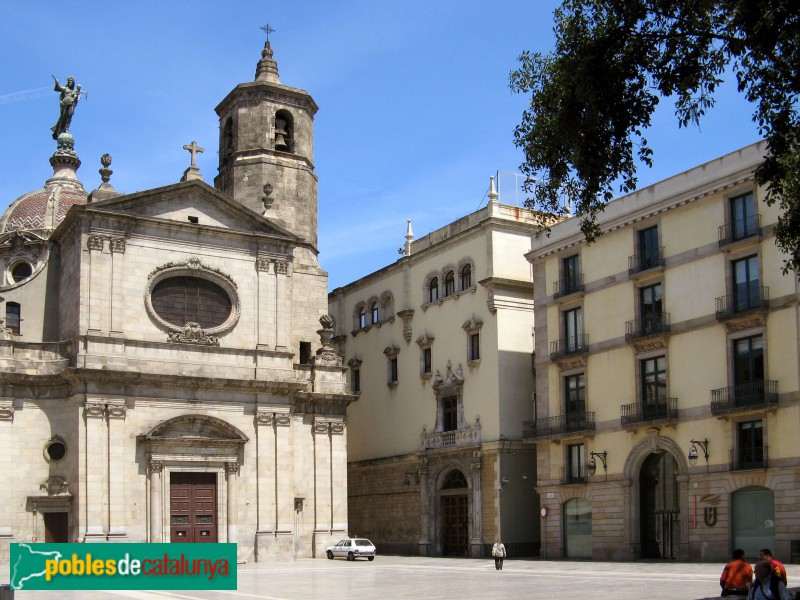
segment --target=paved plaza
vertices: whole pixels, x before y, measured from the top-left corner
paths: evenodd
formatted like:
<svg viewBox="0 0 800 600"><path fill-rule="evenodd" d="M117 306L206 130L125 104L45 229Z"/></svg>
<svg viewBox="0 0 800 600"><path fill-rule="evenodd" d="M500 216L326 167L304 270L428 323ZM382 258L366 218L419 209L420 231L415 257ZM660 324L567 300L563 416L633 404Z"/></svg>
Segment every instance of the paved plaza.
<svg viewBox="0 0 800 600"><path fill-rule="evenodd" d="M489 600L535 598L539 600L559 599L630 600L652 599L689 600L717 595L719 591L718 580L723 564L694 564L667 562L645 562L623 563L528 560L507 560L503 571L496 571L492 560L378 556L374 562L318 559L301 559L291 563L239 565L238 590L223 592L122 591L110 592L70 592L16 591L15 600L63 599L68 600L132 599L137 600L183 600L206 599L235 600L255 599L266 600L363 600L426 599ZM787 565L789 585L800 583L800 565ZM0 568L0 581L8 582L8 563Z"/></svg>

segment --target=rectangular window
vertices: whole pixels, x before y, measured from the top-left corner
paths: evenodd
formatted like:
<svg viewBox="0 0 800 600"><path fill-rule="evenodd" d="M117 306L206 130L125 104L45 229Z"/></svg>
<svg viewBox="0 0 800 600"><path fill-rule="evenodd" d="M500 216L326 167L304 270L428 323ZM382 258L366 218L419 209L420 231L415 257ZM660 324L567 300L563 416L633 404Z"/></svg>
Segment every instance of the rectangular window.
<svg viewBox="0 0 800 600"><path fill-rule="evenodd" d="M477 332L468 335L468 361L475 361L480 360L480 334Z"/></svg>
<svg viewBox="0 0 800 600"><path fill-rule="evenodd" d="M360 369L353 369L351 372L351 391L354 393L358 393L361 391L360 380Z"/></svg>
<svg viewBox="0 0 800 600"><path fill-rule="evenodd" d="M580 283L579 264L579 255L576 254L563 259L562 263L563 273L563 278L562 295L566 295L578 291Z"/></svg>
<svg viewBox="0 0 800 600"><path fill-rule="evenodd" d="M422 348L422 374L430 374L432 371L432 350L429 346L428 348Z"/></svg>
<svg viewBox="0 0 800 600"><path fill-rule="evenodd" d="M458 428L457 417L457 396L450 396L442 399L443 431L453 431Z"/></svg>
<svg viewBox="0 0 800 600"><path fill-rule="evenodd" d="M762 420L756 420L738 423L738 455L735 467L742 469L763 468L765 457L763 439L763 424Z"/></svg>
<svg viewBox="0 0 800 600"><path fill-rule="evenodd" d="M656 226L639 231L639 238L640 264L642 270L651 268L660 265L660 252L658 232L658 227Z"/></svg>
<svg viewBox="0 0 800 600"><path fill-rule="evenodd" d="M759 275L759 257L756 255L732 262L733 274L733 300L734 310L738 312L760 307L762 305L761 296L761 289Z"/></svg>
<svg viewBox="0 0 800 600"><path fill-rule="evenodd" d="M373 324L379 322L379 310L378 305L377 303L372 306L371 311L371 321Z"/></svg>
<svg viewBox="0 0 800 600"><path fill-rule="evenodd" d="M585 481L585 449L584 444L574 444L568 446L568 468L567 481L570 483L581 483Z"/></svg>
<svg viewBox="0 0 800 600"><path fill-rule="evenodd" d="M311 352L311 342L300 342L299 347L300 350L299 355L299 360L300 364L306 365L310 364Z"/></svg>
<svg viewBox="0 0 800 600"><path fill-rule="evenodd" d="M10 329L14 334L18 335L20 334L21 312L20 304L13 302L6 302L6 328Z"/></svg>
<svg viewBox="0 0 800 600"><path fill-rule="evenodd" d="M640 288L640 325L642 334L646 334L663 331L663 290L661 282L647 287Z"/></svg>
<svg viewBox="0 0 800 600"><path fill-rule="evenodd" d="M585 376L582 372L581 374L572 375L564 377L565 405L565 412L567 419L576 421L585 419L586 406L585 395Z"/></svg>
<svg viewBox="0 0 800 600"><path fill-rule="evenodd" d="M658 417L660 413L664 413L666 406L666 360L664 356L641 360L641 383L642 387L641 394L642 411L645 418L654 417Z"/></svg>
<svg viewBox="0 0 800 600"><path fill-rule="evenodd" d="M567 352L574 352L580 349L582 345L582 336L583 330L582 311L580 307L564 312L564 350Z"/></svg>
<svg viewBox="0 0 800 600"><path fill-rule="evenodd" d="M733 344L734 360L734 401L737 406L743 406L762 403L765 392L764 381L765 375L763 349L763 339L760 335L735 340Z"/></svg>
<svg viewBox="0 0 800 600"><path fill-rule="evenodd" d="M397 357L393 357L389 359L389 383L398 383L398 368Z"/></svg>
<svg viewBox="0 0 800 600"><path fill-rule="evenodd" d="M750 192L730 199L731 214L731 229L733 240L738 240L755 235L757 230L757 219L755 202L753 194Z"/></svg>

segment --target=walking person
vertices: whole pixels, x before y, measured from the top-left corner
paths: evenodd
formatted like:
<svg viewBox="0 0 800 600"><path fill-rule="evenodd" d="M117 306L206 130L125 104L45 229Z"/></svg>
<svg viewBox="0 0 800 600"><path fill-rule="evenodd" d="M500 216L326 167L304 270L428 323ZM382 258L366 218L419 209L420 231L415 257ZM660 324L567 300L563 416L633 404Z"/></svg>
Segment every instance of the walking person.
<svg viewBox="0 0 800 600"><path fill-rule="evenodd" d="M748 600L792 600L792 596L788 592L782 580L776 573L769 561L765 560L760 560L755 567L755 574L756 578L751 588L748 596Z"/></svg>
<svg viewBox="0 0 800 600"><path fill-rule="evenodd" d="M743 549L736 549L733 554L733 560L726 565L720 577L720 585L722 589L721 596L746 596L753 581L753 570L749 563L745 560L745 554Z"/></svg>
<svg viewBox="0 0 800 600"><path fill-rule="evenodd" d="M495 564L496 570L503 570L503 559L507 556L506 549L502 541L499 537L494 545L493 545L491 553L495 560Z"/></svg>
<svg viewBox="0 0 800 600"><path fill-rule="evenodd" d="M780 578L784 585L788 587L786 570L784 565L779 561L773 557L770 549L766 548L760 550L760 560L769 562L776 576Z"/></svg>

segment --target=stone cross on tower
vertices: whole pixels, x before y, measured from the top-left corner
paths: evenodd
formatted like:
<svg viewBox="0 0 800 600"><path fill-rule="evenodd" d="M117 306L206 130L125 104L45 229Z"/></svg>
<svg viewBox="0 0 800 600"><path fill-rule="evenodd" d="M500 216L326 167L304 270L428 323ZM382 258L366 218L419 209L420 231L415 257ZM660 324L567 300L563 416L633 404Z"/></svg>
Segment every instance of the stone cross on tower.
<svg viewBox="0 0 800 600"><path fill-rule="evenodd" d="M204 148L198 146L195 140L188 145L184 145L183 148L191 153L191 163L190 167L186 169L181 180L182 181L186 181L196 179L203 180L203 177L196 165L196 154L204 152Z"/></svg>

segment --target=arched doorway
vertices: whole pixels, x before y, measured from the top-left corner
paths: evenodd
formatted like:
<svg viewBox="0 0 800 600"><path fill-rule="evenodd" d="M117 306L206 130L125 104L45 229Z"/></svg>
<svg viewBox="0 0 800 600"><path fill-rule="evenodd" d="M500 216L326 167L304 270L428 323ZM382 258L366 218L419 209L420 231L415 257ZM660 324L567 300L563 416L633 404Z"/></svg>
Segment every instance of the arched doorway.
<svg viewBox="0 0 800 600"><path fill-rule="evenodd" d="M775 548L774 499L774 495L771 489L760 487L749 487L737 491L732 494L732 541L734 549L739 548L744 550L746 556L756 557L761 548Z"/></svg>
<svg viewBox="0 0 800 600"><path fill-rule="evenodd" d="M452 470L444 478L440 492L440 504L442 552L443 556L469 557L469 517L468 484L463 473L458 470Z"/></svg>
<svg viewBox="0 0 800 600"><path fill-rule="evenodd" d="M650 453L642 464L639 477L640 521L641 548L642 558L676 558L681 538L680 534L678 472L678 466L673 456L668 452Z"/></svg>
<svg viewBox="0 0 800 600"><path fill-rule="evenodd" d="M581 498L574 498L564 504L564 530L565 558L592 558L592 501Z"/></svg>

